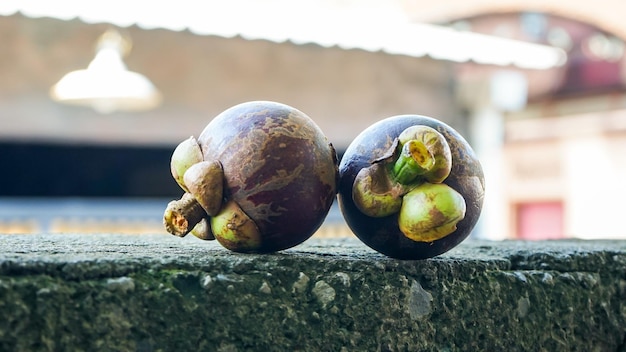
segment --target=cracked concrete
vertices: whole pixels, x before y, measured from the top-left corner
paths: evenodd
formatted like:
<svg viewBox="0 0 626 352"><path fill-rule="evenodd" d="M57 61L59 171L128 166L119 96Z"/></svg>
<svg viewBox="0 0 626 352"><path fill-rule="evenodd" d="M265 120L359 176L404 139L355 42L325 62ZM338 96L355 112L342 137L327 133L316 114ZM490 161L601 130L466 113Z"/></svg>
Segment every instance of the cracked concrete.
<svg viewBox="0 0 626 352"><path fill-rule="evenodd" d="M226 351L550 351L625 351L626 327L626 241L475 242L467 241L443 256L423 261L399 261L380 255L354 239L329 240L313 239L300 246L271 255L247 255L230 252L216 243L164 235L0 235L0 335L0 351L106 350L127 351L189 350Z"/></svg>

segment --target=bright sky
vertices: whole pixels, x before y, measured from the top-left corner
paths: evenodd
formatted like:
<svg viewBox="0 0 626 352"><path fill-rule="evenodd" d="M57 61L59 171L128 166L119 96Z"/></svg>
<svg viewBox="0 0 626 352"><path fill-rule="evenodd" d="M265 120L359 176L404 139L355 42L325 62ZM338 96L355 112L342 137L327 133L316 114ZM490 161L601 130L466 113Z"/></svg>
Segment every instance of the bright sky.
<svg viewBox="0 0 626 352"><path fill-rule="evenodd" d="M215 0L200 1L192 0L114 0L102 1L66 0L1 0L0 5L0 15L11 15L18 12L30 17L49 17L67 20L77 18L88 23L109 23L122 27L136 25L144 29L163 28L177 31L187 29L199 35L214 35L228 37L239 35L247 39L263 39L278 42L290 41L296 44L315 43L326 47L337 46L346 49L359 49L419 57L428 55L433 58L458 62L473 61L480 63L500 65L514 65L524 68L543 69L564 64L566 56L562 50L551 47L455 30L437 26L409 22L395 1L387 0Z"/></svg>

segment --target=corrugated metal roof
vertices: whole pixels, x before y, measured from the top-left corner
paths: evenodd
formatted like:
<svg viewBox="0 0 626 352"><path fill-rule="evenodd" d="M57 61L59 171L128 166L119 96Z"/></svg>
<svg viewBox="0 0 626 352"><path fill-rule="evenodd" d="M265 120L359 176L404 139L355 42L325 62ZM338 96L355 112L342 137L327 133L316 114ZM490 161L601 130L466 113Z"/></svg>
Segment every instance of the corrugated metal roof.
<svg viewBox="0 0 626 352"><path fill-rule="evenodd" d="M104 2L97 2L74 0L43 1L33 0L4 0L0 5L0 15L11 15L17 12L30 17L49 17L66 20L79 19L88 23L109 23L122 27L134 25L146 29L162 28L176 31L187 30L199 35L212 35L226 37L240 36L249 40L259 39L277 42L291 42L295 44L316 44L325 47L337 46L343 49L356 49L417 57L429 56L434 59L505 66L510 65L531 69L545 69L561 65L566 61L566 53L558 48L463 31L427 24L409 22L404 14L393 1L271 0L260 1L255 0L204 1L182 0L172 1L112 0Z"/></svg>

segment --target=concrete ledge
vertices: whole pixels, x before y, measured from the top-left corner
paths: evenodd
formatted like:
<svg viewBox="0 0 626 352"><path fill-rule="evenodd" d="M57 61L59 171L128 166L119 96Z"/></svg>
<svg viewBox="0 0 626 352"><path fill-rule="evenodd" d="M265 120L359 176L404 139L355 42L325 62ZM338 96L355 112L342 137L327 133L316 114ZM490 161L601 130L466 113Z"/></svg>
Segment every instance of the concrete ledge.
<svg viewBox="0 0 626 352"><path fill-rule="evenodd" d="M244 255L229 252L215 244L190 238L180 239L164 235L146 236L99 235L0 235L0 350L5 351L246 351L250 350L273 351L626 351L626 241L476 242L468 241L442 257L423 261L400 261L386 258L355 240L309 240L306 244L274 255Z"/></svg>

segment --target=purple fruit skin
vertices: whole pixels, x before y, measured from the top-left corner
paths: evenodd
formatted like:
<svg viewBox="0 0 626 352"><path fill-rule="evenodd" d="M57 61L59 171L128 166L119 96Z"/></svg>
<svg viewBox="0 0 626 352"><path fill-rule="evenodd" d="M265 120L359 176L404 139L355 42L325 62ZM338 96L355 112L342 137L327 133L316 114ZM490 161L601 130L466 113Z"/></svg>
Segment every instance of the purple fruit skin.
<svg viewBox="0 0 626 352"><path fill-rule="evenodd" d="M305 114L289 106L274 102L259 101L240 104L226 110L211 121L198 138L205 160L219 160L223 166L225 179L225 199L235 200L245 213L255 222L261 233L261 246L255 252L272 252L292 247L306 240L321 226L336 196L338 174L336 152L318 126Z"/></svg>
<svg viewBox="0 0 626 352"><path fill-rule="evenodd" d="M371 248L390 257L400 259L422 259L431 258L446 252L459 244L471 233L481 213L484 195L484 177L481 165L469 144L459 133L441 121L426 116L414 115L399 115L382 120L369 127L356 137L347 149L339 165L339 206L348 225L358 238ZM456 231L441 239L431 242L416 242L405 237L400 230L397 221L398 215L396 214L381 218L368 217L359 211L352 200L352 189L355 178L360 169L370 166L372 161L383 155L403 130L414 125L424 125L435 129L445 137L450 146L453 160L451 173L444 182L462 195L466 202L467 209L465 218L458 223Z"/></svg>

